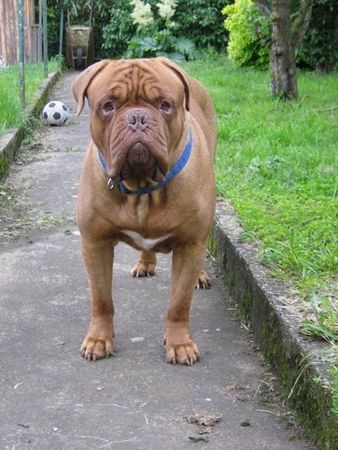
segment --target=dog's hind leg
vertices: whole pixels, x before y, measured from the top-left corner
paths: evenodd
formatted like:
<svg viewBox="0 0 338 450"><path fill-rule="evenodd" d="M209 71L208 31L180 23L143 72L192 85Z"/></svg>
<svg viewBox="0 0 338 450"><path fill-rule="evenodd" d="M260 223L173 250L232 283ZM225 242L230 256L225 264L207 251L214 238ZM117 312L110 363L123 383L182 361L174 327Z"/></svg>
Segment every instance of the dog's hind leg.
<svg viewBox="0 0 338 450"><path fill-rule="evenodd" d="M155 252L149 251L141 251L139 255L139 259L138 260L134 266L131 271L132 276L135 277L140 277L151 276L155 274L156 262L156 256Z"/></svg>
<svg viewBox="0 0 338 450"><path fill-rule="evenodd" d="M207 273L203 270L201 270L198 277L195 287L197 289L210 289L211 285L211 280Z"/></svg>

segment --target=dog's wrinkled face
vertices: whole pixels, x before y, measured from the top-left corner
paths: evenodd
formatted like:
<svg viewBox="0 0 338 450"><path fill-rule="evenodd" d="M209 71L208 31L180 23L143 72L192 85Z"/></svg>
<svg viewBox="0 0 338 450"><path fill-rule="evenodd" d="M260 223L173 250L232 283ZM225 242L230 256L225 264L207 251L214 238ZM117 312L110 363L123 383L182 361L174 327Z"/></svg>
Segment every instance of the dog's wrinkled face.
<svg viewBox="0 0 338 450"><path fill-rule="evenodd" d="M186 111L189 107L189 89L187 80L180 68L164 58L111 61L106 60L91 66L76 79L73 85L73 93L79 104L79 113L82 109L85 95L87 97L91 110L91 134L96 145L106 156L109 168L108 173L113 180L130 179L137 181L151 179L158 181L166 174L170 165L170 153L178 144L185 129Z"/></svg>

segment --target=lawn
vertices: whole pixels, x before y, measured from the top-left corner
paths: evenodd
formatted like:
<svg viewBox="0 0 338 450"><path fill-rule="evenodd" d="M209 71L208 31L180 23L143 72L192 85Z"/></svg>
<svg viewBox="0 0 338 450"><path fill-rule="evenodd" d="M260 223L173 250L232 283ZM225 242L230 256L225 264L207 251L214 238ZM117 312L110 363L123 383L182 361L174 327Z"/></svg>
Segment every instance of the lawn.
<svg viewBox="0 0 338 450"><path fill-rule="evenodd" d="M19 96L18 67L16 64L5 69L0 69L0 133L7 129L21 125L24 121L24 116L20 110ZM44 78L43 64L26 64L25 67L26 91L26 104L29 105L38 87ZM52 72L58 69L58 65L56 61L49 62L49 71Z"/></svg>
<svg viewBox="0 0 338 450"><path fill-rule="evenodd" d="M208 89L213 97L218 117L218 144L216 164L218 194L230 198L245 229L245 239L258 240L263 244L260 254L261 261L272 270L273 274L294 285L305 302L304 307L311 305L311 319L316 313L316 324L325 328L326 337L338 340L337 319L337 306L338 219L337 189L338 185L338 127L337 116L338 94L338 73L322 76L308 72L300 72L298 78L300 97L297 102L284 102L271 98L269 94L269 74L251 69L237 69L223 56L207 62L201 60L186 64L186 70L201 81Z"/></svg>
<svg viewBox="0 0 338 450"><path fill-rule="evenodd" d="M207 87L213 98L218 118L218 145L216 161L217 184L218 194L231 200L245 231L243 238L261 243L260 260L272 273L296 289L302 301L299 308L304 318L304 332L336 342L338 337L337 263L338 259L338 203L337 199L338 183L338 123L337 118L338 96L338 73L323 76L303 71L298 74L299 100L295 102L284 102L271 98L269 94L269 74L251 69L237 69L224 56L208 61L196 61L188 63L185 68L190 74L198 79Z"/></svg>
<svg viewBox="0 0 338 450"><path fill-rule="evenodd" d="M338 341L337 265L338 259L338 123L337 119L338 97L338 73L323 76L309 72L298 72L299 100L294 102L284 102L271 98L269 94L269 74L251 69L237 69L224 56L207 61L196 61L186 64L185 69L207 87L213 98L218 116L218 143L216 166L218 195L229 198L234 206L245 231L243 238L261 243L260 259L271 271L272 275L280 278L297 291L300 297L299 309L303 315L303 332L326 339L333 343Z"/></svg>

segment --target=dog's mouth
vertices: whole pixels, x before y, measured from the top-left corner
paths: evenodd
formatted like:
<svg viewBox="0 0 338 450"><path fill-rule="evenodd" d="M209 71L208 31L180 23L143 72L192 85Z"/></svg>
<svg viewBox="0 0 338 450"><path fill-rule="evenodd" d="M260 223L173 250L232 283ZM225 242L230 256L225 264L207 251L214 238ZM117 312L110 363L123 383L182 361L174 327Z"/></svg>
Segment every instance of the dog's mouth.
<svg viewBox="0 0 338 450"><path fill-rule="evenodd" d="M153 140L153 139L146 139L140 136L134 136L134 139L126 139L122 140L120 145L110 145L113 149L110 155L110 166L108 174L113 181L130 181L139 184L146 184L151 181L158 182L164 178L169 168L166 142L162 139Z"/></svg>
<svg viewBox="0 0 338 450"><path fill-rule="evenodd" d="M137 142L129 148L123 165L120 172L120 180L138 180L136 181L151 179L157 182L161 181L166 174L161 171L163 170L149 148L143 142Z"/></svg>

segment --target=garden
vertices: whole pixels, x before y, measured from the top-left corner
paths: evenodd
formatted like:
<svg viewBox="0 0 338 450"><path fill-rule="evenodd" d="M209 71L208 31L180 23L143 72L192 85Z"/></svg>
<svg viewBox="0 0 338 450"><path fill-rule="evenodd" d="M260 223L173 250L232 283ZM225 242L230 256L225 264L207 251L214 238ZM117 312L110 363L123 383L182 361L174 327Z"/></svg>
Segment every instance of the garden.
<svg viewBox="0 0 338 450"><path fill-rule="evenodd" d="M218 141L216 165L218 195L230 200L245 231L242 239L257 245L259 260L271 271L271 275L283 281L299 297L297 307L303 318L300 332L315 339L325 339L333 354L337 355L338 331L338 293L337 288L338 230L338 163L337 140L338 75L335 69L338 58L337 3L333 0L314 0L307 20L306 29L292 52L297 75L297 95L271 95L271 49L273 45L271 10L273 1L230 0L152 0L145 2L141 0L101 0L76 2L64 1L72 16L85 25L89 9L93 7L93 23L96 59L166 56L183 66L188 73L202 82L212 95L218 118ZM22 119L19 103L14 96L17 68L0 69L0 131L18 125ZM59 17L61 0L48 1L48 38L50 55L56 55L59 42ZM27 66L27 94L30 99L43 77L42 65ZM291 4L292 28L295 35L300 26L297 21L306 2L296 1ZM330 359L333 374L337 379L338 367L335 357ZM338 414L338 381L334 411ZM52 72L58 65L54 61L51 66Z"/></svg>
<svg viewBox="0 0 338 450"><path fill-rule="evenodd" d="M336 116L338 100L336 62L338 58L336 27L335 1L314 1L312 15L307 30L295 54L298 74L299 98L290 102L270 95L269 53L272 23L269 2L211 0L207 1L196 0L180 1L171 0L151 1L133 0L129 2L100 0L94 4L94 25L97 55L101 58L166 56L183 65L190 74L198 79L209 89L216 107L218 118L218 147L216 163L218 194L231 200L245 229L244 239L262 242L260 260L272 270L272 274L293 285L302 299L300 307L304 315L303 332L333 342L338 341L337 318L338 310L336 284L337 256L337 127ZM69 2L70 13L85 24L92 2ZM50 47L57 47L58 21L50 22ZM50 7L50 16L57 18L55 1L55 8ZM293 16L297 15L297 2L295 2ZM293 27L301 26L294 19Z"/></svg>

